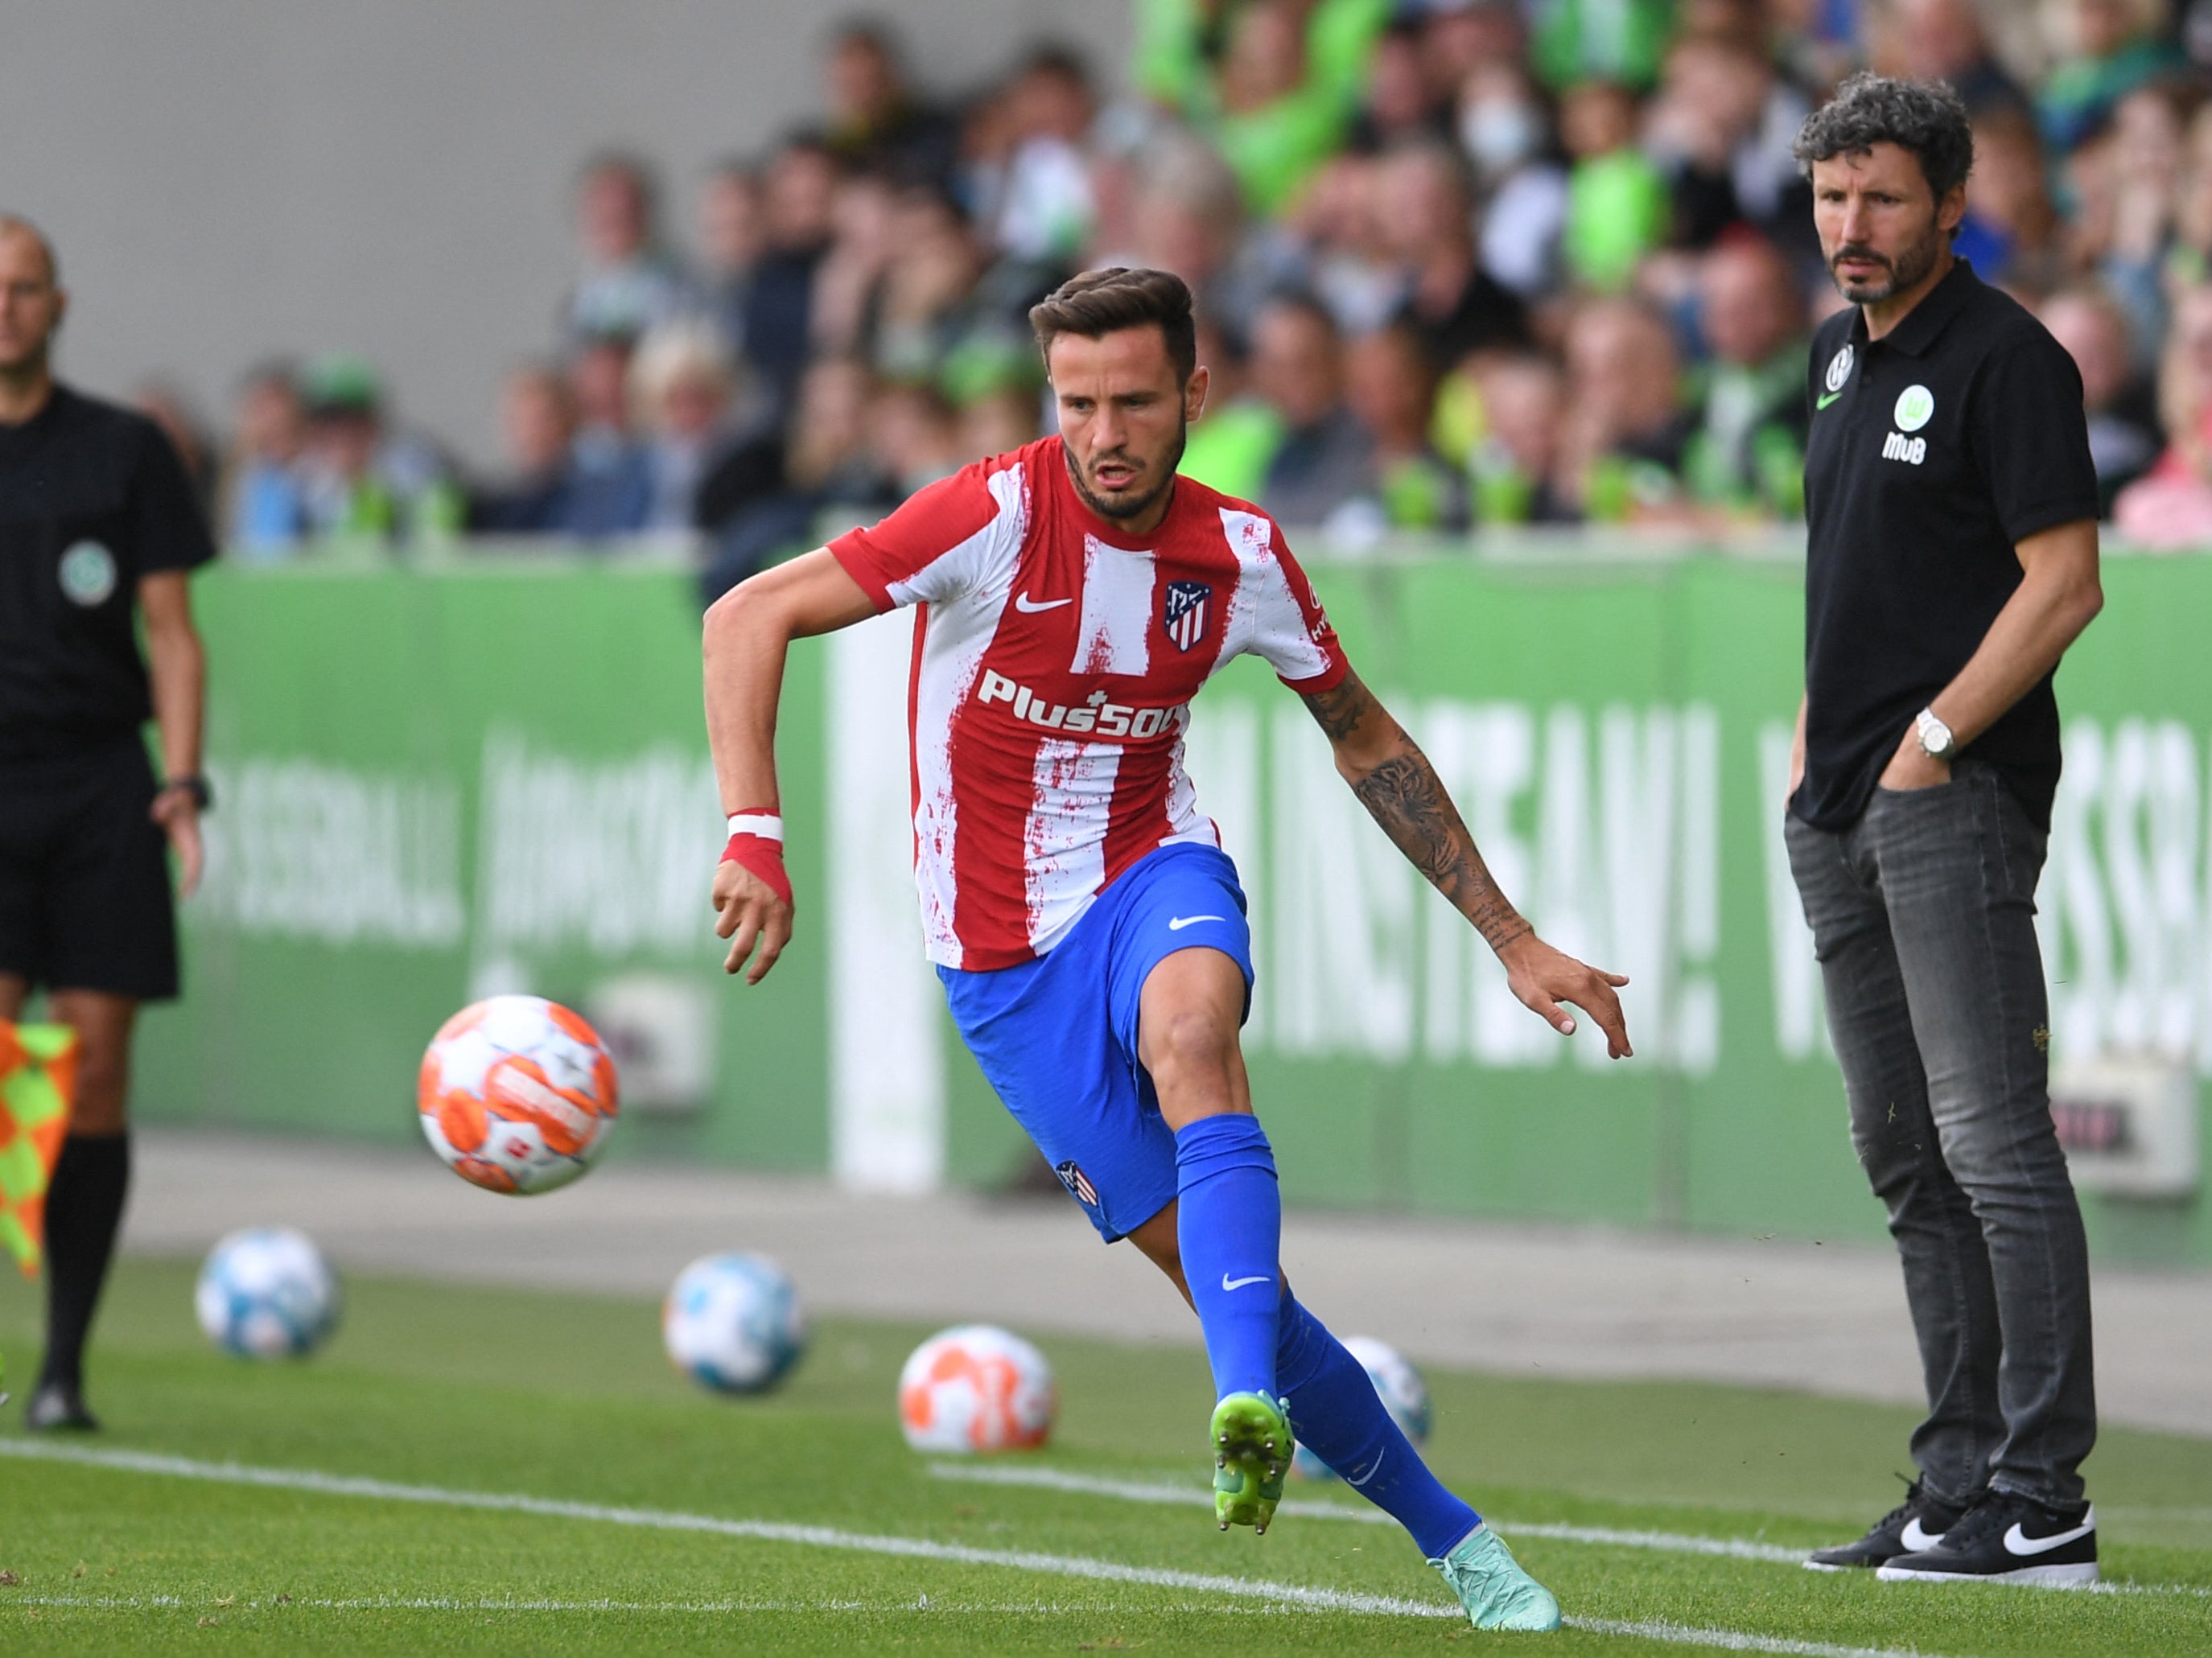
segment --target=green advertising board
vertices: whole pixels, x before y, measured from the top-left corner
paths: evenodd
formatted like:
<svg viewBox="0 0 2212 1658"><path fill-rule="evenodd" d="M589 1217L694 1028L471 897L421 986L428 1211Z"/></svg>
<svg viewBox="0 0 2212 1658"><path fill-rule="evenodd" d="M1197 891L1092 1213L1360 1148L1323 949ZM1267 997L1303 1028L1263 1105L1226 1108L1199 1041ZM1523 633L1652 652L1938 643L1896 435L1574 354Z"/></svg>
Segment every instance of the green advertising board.
<svg viewBox="0 0 2212 1658"><path fill-rule="evenodd" d="M143 1116L406 1139L415 1059L441 1017L477 993L525 988L573 1003L646 1046L683 1051L692 1079L629 1114L617 1151L822 1171L873 1190L1000 1182L1026 1166L1024 1143L950 1033L921 948L908 860L902 616L795 649L778 738L800 933L766 986L725 981L706 895L720 821L699 715L698 620L682 572L544 558L422 570L218 570L198 586L212 664L210 878L188 914L188 999L150 1017L140 1090ZM1364 675L1419 738L1453 790L1500 879L1553 941L1632 977L1625 996L1638 1057L1611 1064L1589 1033L1563 1040L1513 1002L1488 951L1366 822L1300 704L1255 662L1237 664L1195 705L1188 768L1245 876L1261 978L1247 1042L1256 1092L1293 1202L1745 1232L1875 1237L1881 1218L1852 1160L1809 947L1780 851L1780 801L1800 679L1801 571L1786 556L1608 557L1555 547L1531 556L1315 561L1316 583ZM2053 986L2051 1051L2063 1064L2117 1054L2195 1088L2212 1064L2212 814L2206 800L2212 676L2188 630L2212 604L2212 560L2110 560L2107 609L2061 675L2069 756L2040 918ZM2148 1197L2091 1197L2093 1233L2105 1254L2212 1263L2212 1223L2191 1181Z"/></svg>

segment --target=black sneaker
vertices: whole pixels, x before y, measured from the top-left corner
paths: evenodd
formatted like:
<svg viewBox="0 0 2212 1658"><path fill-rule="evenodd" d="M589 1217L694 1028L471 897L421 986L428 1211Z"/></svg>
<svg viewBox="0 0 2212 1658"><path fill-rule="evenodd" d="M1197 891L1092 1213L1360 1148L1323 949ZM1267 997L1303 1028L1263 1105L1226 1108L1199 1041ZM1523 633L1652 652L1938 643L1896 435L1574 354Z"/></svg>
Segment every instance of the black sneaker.
<svg viewBox="0 0 2212 1658"><path fill-rule="evenodd" d="M1925 1492L1921 1481L1909 1484L1905 1501L1875 1522L1863 1536L1852 1543L1814 1552L1803 1563L1807 1569L1820 1571L1836 1571L1880 1567L1892 1558L1935 1547L1964 1510L1943 1503Z"/></svg>
<svg viewBox="0 0 2212 1658"><path fill-rule="evenodd" d="M2059 1509L2018 1494L1990 1490L1948 1530L1938 1547L1899 1556L1878 1568L1882 1581L1995 1582L2056 1587L2081 1587L2100 1582L2094 1507L2087 1504Z"/></svg>
<svg viewBox="0 0 2212 1658"><path fill-rule="evenodd" d="M58 1382L46 1382L35 1390L26 1408L26 1428L35 1432L64 1430L88 1431L96 1430L100 1425L86 1406L80 1391Z"/></svg>

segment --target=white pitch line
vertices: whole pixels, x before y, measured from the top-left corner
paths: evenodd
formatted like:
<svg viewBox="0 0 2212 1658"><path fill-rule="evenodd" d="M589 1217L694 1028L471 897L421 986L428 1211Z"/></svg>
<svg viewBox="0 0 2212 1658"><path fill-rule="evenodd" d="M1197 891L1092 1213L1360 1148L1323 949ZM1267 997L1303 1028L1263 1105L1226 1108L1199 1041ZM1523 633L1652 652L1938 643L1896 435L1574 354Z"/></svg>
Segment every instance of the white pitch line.
<svg viewBox="0 0 2212 1658"><path fill-rule="evenodd" d="M1458 1607L1398 1597L1127 1564L1089 1557L982 1549L911 1538L851 1533L829 1527L580 1503L514 1494L477 1492L301 1470L207 1462L161 1454L58 1445L0 1438L0 1455L206 1482L503 1512L777 1542L1215 1594L1317 1610L1456 1620L1465 1615ZM1705 1646L1790 1658L1938 1658L1905 1649L1836 1645L1658 1621L1643 1622L1569 1618L1570 1627L1670 1644Z"/></svg>
<svg viewBox="0 0 2212 1658"><path fill-rule="evenodd" d="M1648 1530L1601 1527L1546 1522L1530 1524L1494 1518L1490 1522L1502 1533L1600 1546L1608 1546L1800 1565L1807 1551L1743 1540L1722 1539ZM1211 1506L1211 1492L1180 1485L1097 1478L1055 1469L932 1463L928 1471L937 1478L1007 1486L1032 1486L1150 1503ZM1395 1527L1398 1522L1377 1509L1291 1499L1279 1504L1279 1515Z"/></svg>

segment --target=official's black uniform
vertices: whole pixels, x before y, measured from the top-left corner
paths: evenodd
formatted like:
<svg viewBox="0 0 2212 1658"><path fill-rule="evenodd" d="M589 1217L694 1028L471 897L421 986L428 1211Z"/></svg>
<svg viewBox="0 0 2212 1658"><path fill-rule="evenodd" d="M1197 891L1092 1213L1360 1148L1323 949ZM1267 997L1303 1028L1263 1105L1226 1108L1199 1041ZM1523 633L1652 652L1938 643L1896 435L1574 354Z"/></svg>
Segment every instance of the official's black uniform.
<svg viewBox="0 0 2212 1658"><path fill-rule="evenodd" d="M1923 709L1966 666L2025 577L2016 547L2042 531L2095 518L2099 503L2077 369L2033 316L1960 262L1880 341L1854 307L1819 330L1808 372L1806 768L1785 828L1794 874L1814 938L1860 1163L1887 1208L1923 1357L1930 1412L1912 1437L1924 1530L1940 1533L1987 1491L2048 1508L2066 1545L2024 1544L2009 1566L2094 1572L2094 1528L2077 1523L2085 1491L2078 1467L2095 1440L2088 1272L2082 1225L2048 1106L2045 991L2033 908L2060 768L2060 726L2050 674L1953 758L1948 784L1902 791L1879 783Z"/></svg>
<svg viewBox="0 0 2212 1658"><path fill-rule="evenodd" d="M152 573L198 568L216 552L180 462L161 430L143 416L57 385L39 413L19 425L0 424L0 970L49 987L101 991L144 1000L173 998L178 991L177 953L165 834L149 815L155 786L143 737L152 700L135 629L138 580Z"/></svg>

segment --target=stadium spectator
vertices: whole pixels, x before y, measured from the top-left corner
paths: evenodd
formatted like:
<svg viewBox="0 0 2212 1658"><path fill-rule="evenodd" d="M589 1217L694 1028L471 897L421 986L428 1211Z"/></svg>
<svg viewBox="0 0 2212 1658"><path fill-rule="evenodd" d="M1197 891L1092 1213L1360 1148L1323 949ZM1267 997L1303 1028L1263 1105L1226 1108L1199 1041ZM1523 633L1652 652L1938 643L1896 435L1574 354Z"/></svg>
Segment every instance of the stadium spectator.
<svg viewBox="0 0 2212 1658"><path fill-rule="evenodd" d="M1644 146L1661 163L1670 180L1674 241L1679 246L1707 249L1734 224L1747 223L1816 258L1817 246L1810 230L1810 190L1800 177L1789 145L1808 111L1803 95L1777 76L1771 60L1757 46L1724 35L1712 34L1683 39L1668 52L1663 86L1645 118Z"/></svg>
<svg viewBox="0 0 2212 1658"><path fill-rule="evenodd" d="M830 108L824 136L830 151L847 165L948 190L952 183L960 146L957 124L920 99L908 80L895 38L885 23L864 19L843 25L833 38L823 66Z"/></svg>
<svg viewBox="0 0 2212 1658"><path fill-rule="evenodd" d="M1640 301L1617 297L1593 301L1575 316L1565 339L1570 412L1563 428L1561 455L1556 477L1561 495L1588 519L1606 522L1676 516L1682 499L1679 470L1694 418L1680 406L1680 358L1667 324Z"/></svg>
<svg viewBox="0 0 2212 1658"><path fill-rule="evenodd" d="M2091 457L2096 471L2102 510L2109 517L2119 491L2148 470L2160 451L2153 411L2133 369L2126 317L2109 295L2091 286L2061 290L2041 307L2039 319L2071 355L2082 378Z"/></svg>
<svg viewBox="0 0 2212 1658"><path fill-rule="evenodd" d="M1340 329L1350 334L1364 334L1389 321L1401 304L1406 285L1382 237L1375 193L1382 163L1365 156L1345 155L1334 160L1315 177L1286 222L1302 250L1306 288L1328 307Z"/></svg>
<svg viewBox="0 0 2212 1658"><path fill-rule="evenodd" d="M1417 19L1401 14L1376 40L1366 76L1365 89L1346 141L1352 153L1377 154L1407 142L1448 138L1449 128L1424 58L1425 32Z"/></svg>
<svg viewBox="0 0 2212 1658"><path fill-rule="evenodd" d="M1255 501L1264 488L1268 465L1284 438L1283 417L1250 387L1248 361L1216 324L1194 319L1196 362L1208 369L1209 385L1203 416L1188 429L1180 472L1235 498Z"/></svg>
<svg viewBox="0 0 2212 1658"><path fill-rule="evenodd" d="M1967 214L1953 244L1955 252L1968 260L1984 280L2036 295L2048 291L2064 279L2068 258L2033 125L2027 116L2001 106L1986 112L1974 124L1974 169L1968 180Z"/></svg>
<svg viewBox="0 0 2212 1658"><path fill-rule="evenodd" d="M1198 297L1200 313L1218 321L1233 337L1242 340L1268 295L1294 278L1305 252L1289 234L1272 238L1264 228L1249 236L1235 175L1216 150L1188 133L1170 131L1146 143L1134 158L1136 185L1129 216L1129 244L1097 249L1088 262L1093 268L1147 267L1169 270L1186 280Z"/></svg>
<svg viewBox="0 0 2212 1658"><path fill-rule="evenodd" d="M1018 72L1005 97L1010 150L993 221L993 234L998 246L1020 261L1057 267L1073 261L1090 240L1097 221L1097 206L1085 143L1096 116L1094 94L1081 59L1064 48L1047 47L1033 52Z"/></svg>
<svg viewBox="0 0 2212 1658"><path fill-rule="evenodd" d="M764 181L763 225L766 247L754 268L740 330L746 359L761 377L776 418L788 417L810 349L814 288L819 267L830 249L840 173L838 160L827 143L800 135L785 141L768 164Z"/></svg>
<svg viewBox="0 0 2212 1658"><path fill-rule="evenodd" d="M734 422L737 373L716 332L703 322L683 321L664 325L641 340L629 369L633 419L644 436L643 452L648 483L647 502L641 528L652 534L680 535L712 528L727 514L729 501L744 498L762 463L757 451L741 443Z"/></svg>
<svg viewBox="0 0 2212 1658"><path fill-rule="evenodd" d="M385 416L381 389L373 367L359 358L335 354L310 361L301 377L307 426L301 471L308 535L329 542L366 545L418 544L452 537L465 525L465 504L441 454L426 439L390 429Z"/></svg>
<svg viewBox="0 0 2212 1658"><path fill-rule="evenodd" d="M1946 82L1957 91L1972 117L1996 106L2025 112L2031 108L2027 94L1996 56L1972 0L1892 0L1886 11L1875 14L1875 58L1882 72L1917 80Z"/></svg>
<svg viewBox="0 0 2212 1658"><path fill-rule="evenodd" d="M1475 374L1487 430L1469 459L1475 517L1485 525L1557 524L1572 522L1577 514L1555 483L1561 462L1566 391L1564 376L1548 357L1517 353L1494 357L1479 366Z"/></svg>
<svg viewBox="0 0 2212 1658"><path fill-rule="evenodd" d="M1648 89L1656 80L1674 22L1673 0L1538 0L1531 8L1533 27L1530 47L1533 64L1547 82L1558 90L1595 80L1634 90Z"/></svg>
<svg viewBox="0 0 2212 1658"><path fill-rule="evenodd" d="M1558 283L1559 245L1567 218L1568 174L1555 150L1548 115L1535 86L1520 65L1507 59L1479 64L1458 91L1457 137L1473 168L1480 198L1480 255L1485 270L1524 301L1537 301Z"/></svg>
<svg viewBox="0 0 2212 1658"><path fill-rule="evenodd" d="M471 527L485 533L509 535L548 534L594 540L635 530L643 521L646 496L642 468L611 471L586 467L579 451L577 405L568 380L550 365L528 365L511 374L502 395L502 422L511 471L505 482L475 496L469 507Z"/></svg>
<svg viewBox="0 0 2212 1658"><path fill-rule="evenodd" d="M1280 422L1281 436L1264 472L1257 503L1278 521L1300 528L1326 525L1340 507L1372 486L1373 440L1345 403L1342 349L1334 323L1324 307L1305 296L1282 295L1268 302L1260 313L1252 331L1251 379L1255 392Z"/></svg>
<svg viewBox="0 0 2212 1658"><path fill-rule="evenodd" d="M1459 532L1469 525L1468 477L1437 449L1429 431L1437 377L1423 342L1409 325L1398 322L1352 341L1345 354L1346 401L1367 437L1370 452L1370 474L1357 519L1338 514L1338 528Z"/></svg>
<svg viewBox="0 0 2212 1658"><path fill-rule="evenodd" d="M2093 133L2126 94L2160 76L2182 70L2186 63L2178 47L2162 36L2166 9L2160 0L2055 0L2045 10L2050 46L2057 61L2037 94L2037 116L2044 143L2055 156L2069 154Z"/></svg>
<svg viewBox="0 0 2212 1658"><path fill-rule="evenodd" d="M2164 82L2140 88L2118 101L2108 134L2100 143L2076 152L2068 183L2075 204L2073 239L2123 308L2129 325L2130 356L2138 367L2153 364L2166 325L2166 268L2172 257L2186 258L2188 228L2196 226L2200 240L2212 236L2212 173L2195 159L2212 148L2212 124L2197 117L2198 92Z"/></svg>
<svg viewBox="0 0 2212 1658"><path fill-rule="evenodd" d="M1201 0L1138 0L1136 82L1140 90L1177 113L1217 147L1240 183L1245 201L1255 213L1269 216L1281 210L1344 141L1358 107L1374 43L1389 19L1389 0L1250 0L1226 14L1218 64L1208 61L1206 36L1220 15Z"/></svg>
<svg viewBox="0 0 2212 1658"><path fill-rule="evenodd" d="M767 246L762 181L754 169L739 161L726 161L710 170L701 187L697 203L700 300L707 313L721 331L732 355L742 356L746 349L746 323L755 272Z"/></svg>
<svg viewBox="0 0 2212 1658"><path fill-rule="evenodd" d="M959 410L957 441L960 463L1012 451L1039 436L1042 422L1040 398L1033 392L1018 386L1004 386L977 396Z"/></svg>
<svg viewBox="0 0 2212 1658"><path fill-rule="evenodd" d="M2199 286L2185 289L2175 301L2172 326L2160 371L2160 411L2168 445L2148 474L2120 491L2112 509L2115 526L2125 537L2148 546L2172 550L2212 541L2212 288Z"/></svg>
<svg viewBox="0 0 2212 1658"><path fill-rule="evenodd" d="M656 188L649 168L637 157L611 152L590 158L578 173L574 195L577 234L583 265L562 307L564 334L573 341L616 330L635 334L681 313L691 300L678 262L659 244L656 222Z"/></svg>
<svg viewBox="0 0 2212 1658"><path fill-rule="evenodd" d="M1806 405L1807 308L1788 264L1771 244L1746 233L1724 242L1705 259L1699 286L1698 326L1712 355L1695 397L1698 421L1684 449L1683 474L1693 499L1737 517L1761 514L1792 519L1802 511L1802 479L1808 415Z"/></svg>
<svg viewBox="0 0 2212 1658"><path fill-rule="evenodd" d="M307 429L306 414L291 365L274 361L252 371L241 383L237 397L233 440L225 465L217 521L226 552L252 562L270 562L290 556L307 528L307 514L302 472Z"/></svg>
<svg viewBox="0 0 2212 1658"><path fill-rule="evenodd" d="M961 454L958 426L952 410L937 392L925 386L893 384L884 388L874 397L867 414L871 449L887 479L890 492L902 500L924 487L951 475L969 458Z"/></svg>
<svg viewBox="0 0 2212 1658"><path fill-rule="evenodd" d="M1617 292L1630 283L1640 259L1667 240L1673 211L1666 179L1637 143L1638 112L1634 99L1626 88L1612 82L1587 82L1568 88L1560 102L1560 136L1571 161L1561 252L1567 273L1577 284L1601 293Z"/></svg>
<svg viewBox="0 0 2212 1658"><path fill-rule="evenodd" d="M1521 342L1528 331L1522 301L1482 268L1474 243L1472 200L1465 169L1458 153L1442 143L1422 143L1401 148L1384 159L1377 185L1377 210L1389 250L1399 265L1407 294L1402 314L1417 329L1438 371L1451 368L1474 352Z"/></svg>

